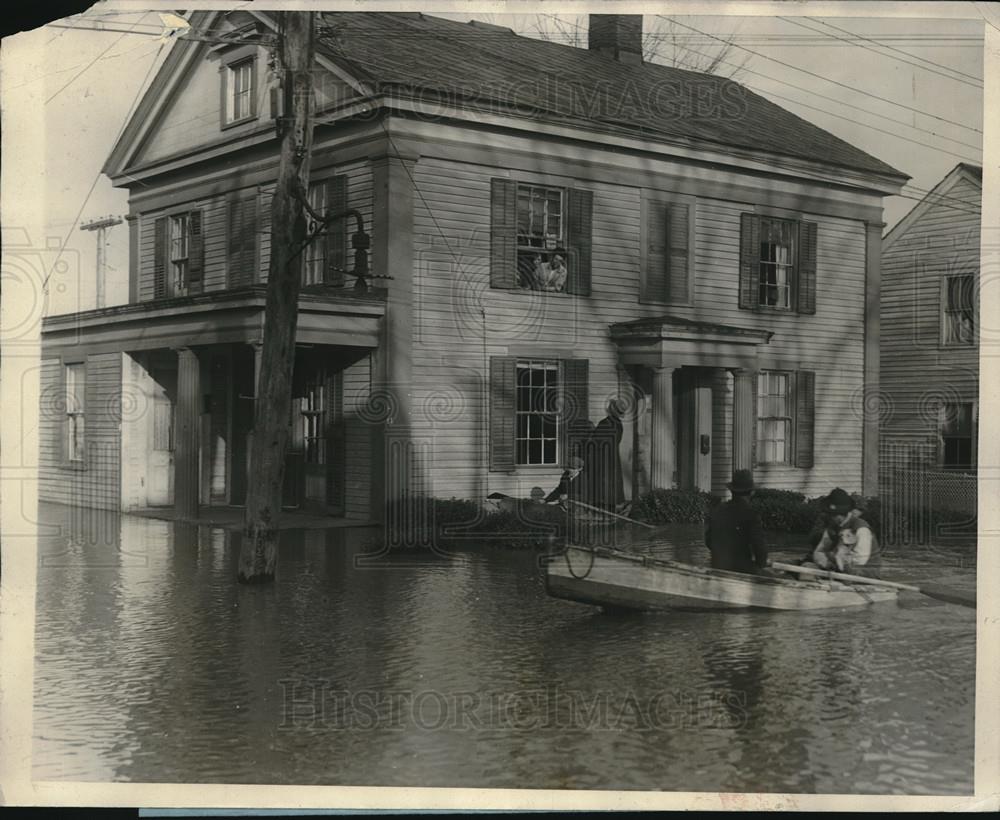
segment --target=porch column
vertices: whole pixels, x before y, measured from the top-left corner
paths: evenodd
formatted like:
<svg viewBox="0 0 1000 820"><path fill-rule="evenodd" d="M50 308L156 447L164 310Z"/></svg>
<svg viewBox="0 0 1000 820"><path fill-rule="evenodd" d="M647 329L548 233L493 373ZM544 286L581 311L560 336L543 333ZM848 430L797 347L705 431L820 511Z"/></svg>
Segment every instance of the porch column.
<svg viewBox="0 0 1000 820"><path fill-rule="evenodd" d="M734 377L733 419L732 463L734 472L739 469L753 470L753 457L756 415L755 410L755 398L756 371L742 368L730 370Z"/></svg>
<svg viewBox="0 0 1000 820"><path fill-rule="evenodd" d="M197 517L199 510L199 460L201 436L200 425L201 418L200 361L191 348L181 348L177 350L178 362L178 376L176 412L174 465L175 473L174 487L175 511L178 517L192 519Z"/></svg>
<svg viewBox="0 0 1000 820"><path fill-rule="evenodd" d="M675 467L675 460L673 404L673 374L676 367L654 367L652 391L653 399L653 413L651 437L651 482L653 488L669 489L673 487L673 475Z"/></svg>

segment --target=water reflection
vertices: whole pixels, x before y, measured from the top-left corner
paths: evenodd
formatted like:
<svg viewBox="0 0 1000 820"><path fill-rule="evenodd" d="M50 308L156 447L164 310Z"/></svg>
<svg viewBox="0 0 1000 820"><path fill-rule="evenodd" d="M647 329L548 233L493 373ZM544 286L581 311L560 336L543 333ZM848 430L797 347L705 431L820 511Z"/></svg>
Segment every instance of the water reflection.
<svg viewBox="0 0 1000 820"><path fill-rule="evenodd" d="M813 613L721 612L604 615L591 608L546 597L534 553L481 548L453 556L388 556L358 567L356 558L377 552L372 530L289 531L282 534L278 578L274 585L243 587L235 583L240 536L218 530L45 506L43 522L56 525L40 544L36 645L34 774L42 779L753 791L962 793L972 791L974 612L917 597L864 609ZM669 539L637 541L631 547L698 563L706 559L698 528L672 528ZM933 576L940 553L914 553L893 558L896 577ZM968 562L949 568L948 583L975 588Z"/></svg>

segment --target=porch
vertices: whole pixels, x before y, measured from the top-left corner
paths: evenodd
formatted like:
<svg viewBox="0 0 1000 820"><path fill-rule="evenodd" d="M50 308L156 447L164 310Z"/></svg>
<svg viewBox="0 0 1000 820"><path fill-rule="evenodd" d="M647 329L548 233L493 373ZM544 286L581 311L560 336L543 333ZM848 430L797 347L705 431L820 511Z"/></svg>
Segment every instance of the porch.
<svg viewBox="0 0 1000 820"><path fill-rule="evenodd" d="M611 338L618 351L619 362L628 375L634 394L630 398L636 408L630 442L624 444L631 452L632 497L656 488L698 489L709 493L729 479L732 470L753 468L757 396L755 392L758 348L770 342L771 332L689 320L672 316L662 316L610 325ZM721 417L731 412L731 441L719 441L718 431L726 429ZM732 397L730 402L718 376L727 373L732 375ZM719 462L729 462L731 468L720 475Z"/></svg>
<svg viewBox="0 0 1000 820"><path fill-rule="evenodd" d="M104 309L46 320L43 343L53 351L72 349L76 355L113 352L121 358L120 394L101 397L101 403L120 406L120 509L185 520L232 516L208 511L240 509L250 484L249 463L263 334L265 287L255 287ZM367 400L369 354L377 348L386 304L381 295L338 291L303 292L300 298L290 412L293 432L288 448L284 502L286 507L322 516L343 516L348 512L349 450L364 452L372 431L369 425L357 424L356 404ZM367 518L369 504L355 492L353 518Z"/></svg>

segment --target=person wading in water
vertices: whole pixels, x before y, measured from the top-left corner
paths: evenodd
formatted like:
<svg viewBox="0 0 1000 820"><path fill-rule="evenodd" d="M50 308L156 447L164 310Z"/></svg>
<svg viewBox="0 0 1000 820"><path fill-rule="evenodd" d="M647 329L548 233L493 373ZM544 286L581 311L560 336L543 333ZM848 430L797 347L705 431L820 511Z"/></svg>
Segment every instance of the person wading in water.
<svg viewBox="0 0 1000 820"><path fill-rule="evenodd" d="M711 554L711 568L753 574L758 574L767 564L768 560L760 516L749 504L754 490L753 474L748 470L737 470L728 486L732 496L731 500L721 503L710 512L705 533L705 543Z"/></svg>

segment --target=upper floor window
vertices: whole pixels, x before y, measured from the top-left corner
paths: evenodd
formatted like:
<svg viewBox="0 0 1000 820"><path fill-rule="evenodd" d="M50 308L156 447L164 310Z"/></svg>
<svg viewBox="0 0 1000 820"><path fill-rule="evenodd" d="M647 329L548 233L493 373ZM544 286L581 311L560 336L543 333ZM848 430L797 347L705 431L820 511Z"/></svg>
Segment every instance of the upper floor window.
<svg viewBox="0 0 1000 820"><path fill-rule="evenodd" d="M319 226L317 222L311 215L307 213L307 236L314 237L306 247L303 272L303 285L314 285L324 283L327 258L327 244L321 236L313 236ZM314 212L321 215L327 214L328 208L328 187L325 181L310 185L308 196L309 203ZM334 225L333 230L337 229L340 225Z"/></svg>
<svg viewBox="0 0 1000 820"><path fill-rule="evenodd" d="M784 219L762 218L760 222L760 247L758 286L758 305L773 307L786 310L791 308L791 288L794 269L793 264L795 225L793 221Z"/></svg>
<svg viewBox="0 0 1000 820"><path fill-rule="evenodd" d="M256 79L255 58L251 57L229 64L224 71L226 111L225 124L231 124L250 119L255 116Z"/></svg>
<svg viewBox="0 0 1000 820"><path fill-rule="evenodd" d="M174 296L182 296L187 294L189 278L189 233L190 225L187 213L170 217L170 247L169 253L170 259L170 293Z"/></svg>
<svg viewBox="0 0 1000 820"><path fill-rule="evenodd" d="M565 191L560 188L519 184L517 188L517 259L519 288L562 292L565 288L568 272L565 248Z"/></svg>
<svg viewBox="0 0 1000 820"><path fill-rule="evenodd" d="M741 216L740 244L739 307L743 309L796 312L800 314L816 314L818 223L744 212Z"/></svg>
<svg viewBox="0 0 1000 820"><path fill-rule="evenodd" d="M491 179L490 238L490 283L492 288L557 292L581 295L591 295L591 278L593 191L531 183L521 183L505 177Z"/></svg>
<svg viewBox="0 0 1000 820"><path fill-rule="evenodd" d="M85 452L85 411L86 367L84 363L65 364L66 443L65 450L67 462L83 463Z"/></svg>
<svg viewBox="0 0 1000 820"><path fill-rule="evenodd" d="M945 276L942 303L943 344L962 345L974 345L976 336L975 319L975 276L971 274Z"/></svg>

